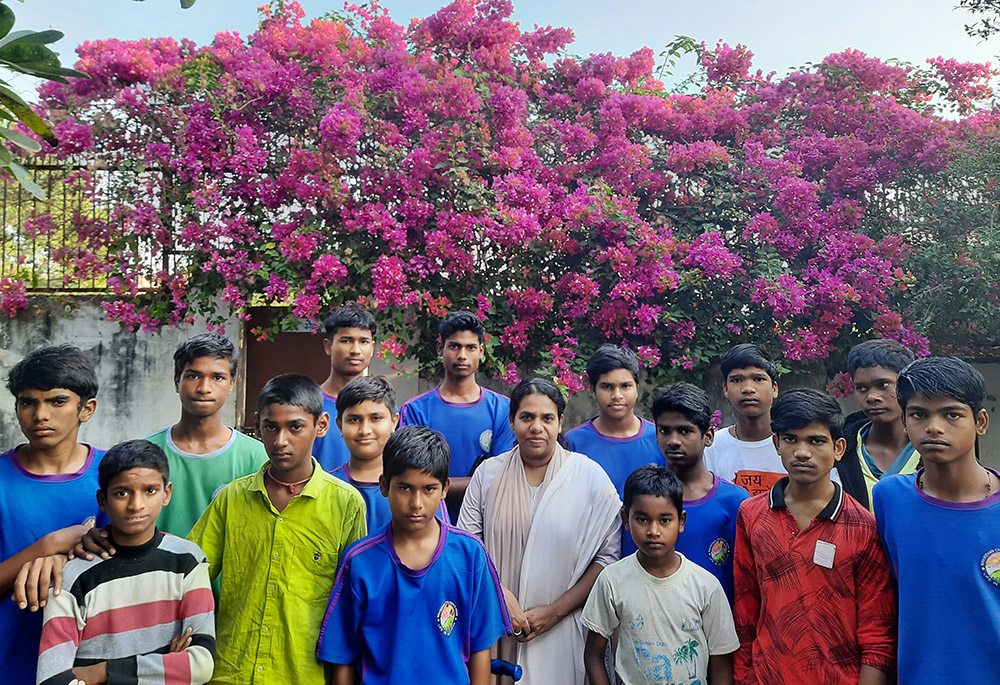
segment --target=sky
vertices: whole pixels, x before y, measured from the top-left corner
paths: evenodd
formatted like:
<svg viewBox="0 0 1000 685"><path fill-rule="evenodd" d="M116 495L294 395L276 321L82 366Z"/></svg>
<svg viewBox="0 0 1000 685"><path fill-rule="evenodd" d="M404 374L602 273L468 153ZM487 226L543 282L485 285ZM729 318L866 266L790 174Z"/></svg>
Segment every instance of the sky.
<svg viewBox="0 0 1000 685"><path fill-rule="evenodd" d="M854 47L874 56L921 64L931 56L955 57L962 61L999 62L1000 36L984 44L966 35L962 27L973 20L964 10L953 9L958 0L841 0L837 2L804 2L800 0L717 0L710 2L647 0L516 0L514 17L524 29L546 25L570 27L577 38L567 51L579 55L608 52L623 56L647 45L657 53L677 35L687 35L714 45L717 40L747 45L755 54L754 67L783 74L790 68L819 60L831 53ZM27 0L19 4L7 1L18 17L15 28L40 30L52 28L65 32L65 38L54 46L67 67L75 61L74 48L83 41L104 38L134 39L160 36L187 37L199 44L209 43L218 31L236 31L245 36L253 31L258 21L257 7L266 0L198 0L191 9L181 10L178 0ZM405 25L413 17L429 16L445 3L441 0L381 0L394 20ZM300 0L309 18L343 7L342 0ZM30 87L30 81L14 82L20 91Z"/></svg>

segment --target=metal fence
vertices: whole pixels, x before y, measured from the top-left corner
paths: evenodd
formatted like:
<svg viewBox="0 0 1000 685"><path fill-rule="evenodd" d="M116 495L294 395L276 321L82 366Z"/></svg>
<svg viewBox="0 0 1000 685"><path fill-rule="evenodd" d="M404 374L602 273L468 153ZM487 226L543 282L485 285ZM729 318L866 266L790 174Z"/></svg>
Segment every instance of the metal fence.
<svg viewBox="0 0 1000 685"><path fill-rule="evenodd" d="M24 278L31 290L45 292L67 291L71 292L102 291L107 287L105 276L88 267L87 261L100 262L107 256L107 248L99 249L90 259L79 248L87 246L87 232L97 227L106 230L111 208L107 199L102 197L100 176L109 172L99 172L96 180L82 173L88 167L79 160L64 161L53 158L40 158L24 165L46 193L46 199L40 200L28 193L10 176L0 180L0 277Z"/></svg>

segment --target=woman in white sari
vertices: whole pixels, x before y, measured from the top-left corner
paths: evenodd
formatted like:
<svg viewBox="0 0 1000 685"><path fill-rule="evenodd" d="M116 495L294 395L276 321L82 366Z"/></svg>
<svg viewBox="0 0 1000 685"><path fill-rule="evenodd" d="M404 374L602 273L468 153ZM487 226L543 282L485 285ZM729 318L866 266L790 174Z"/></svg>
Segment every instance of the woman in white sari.
<svg viewBox="0 0 1000 685"><path fill-rule="evenodd" d="M557 387L545 378L522 381L511 394L510 422L518 443L513 451L485 460L474 474L465 495L457 526L481 537L498 570L516 636L500 639L500 656L524 667L523 685L584 685L583 652L586 632L579 619L582 607L602 568L617 559L620 552L619 519L621 504L614 486L602 468L584 455L567 451L558 443L566 401Z"/></svg>

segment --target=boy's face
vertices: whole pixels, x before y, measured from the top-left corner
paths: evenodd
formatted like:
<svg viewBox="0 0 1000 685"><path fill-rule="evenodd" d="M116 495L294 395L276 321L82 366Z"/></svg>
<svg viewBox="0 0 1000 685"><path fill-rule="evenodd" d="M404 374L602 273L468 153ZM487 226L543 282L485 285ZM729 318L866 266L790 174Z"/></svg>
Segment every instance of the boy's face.
<svg viewBox="0 0 1000 685"><path fill-rule="evenodd" d="M338 416L337 423L352 458L369 460L381 457L385 445L398 423L398 417L385 404L366 399L360 404L347 408L344 413Z"/></svg>
<svg viewBox="0 0 1000 685"><path fill-rule="evenodd" d="M190 415L201 417L213 416L223 408L234 387L235 379L231 373L230 360L211 357L198 357L185 367L176 383L176 389L184 412Z"/></svg>
<svg viewBox="0 0 1000 685"><path fill-rule="evenodd" d="M857 368L852 377L854 391L862 411L869 420L876 423L890 424L900 422L901 413L896 397L896 386L898 375L895 371L881 366Z"/></svg>
<svg viewBox="0 0 1000 685"><path fill-rule="evenodd" d="M370 364L374 348L374 339L371 331L366 329L353 327L337 329L333 335L324 339L324 349L331 362L331 370L339 376L348 378L360 376Z"/></svg>
<svg viewBox="0 0 1000 685"><path fill-rule="evenodd" d="M405 531L413 533L419 532L432 522L439 509L441 501L446 497L450 479L443 483L430 473L414 469L408 469L388 482L383 474L379 479L380 489L383 496L387 497L394 525Z"/></svg>
<svg viewBox="0 0 1000 685"><path fill-rule="evenodd" d="M329 415L325 412L317 419L303 408L294 405L272 404L266 406L258 416L258 430L272 466L283 472L289 472L301 467L310 462L314 440L325 435L329 426Z"/></svg>
<svg viewBox="0 0 1000 685"><path fill-rule="evenodd" d="M623 522L642 556L653 561L661 561L673 553L678 536L684 529L686 518L686 512L678 512L673 503L667 498L650 495L639 495L633 500L627 513L623 511Z"/></svg>
<svg viewBox="0 0 1000 685"><path fill-rule="evenodd" d="M61 388L54 388L49 390L21 389L15 401L15 409L20 428L32 447L36 449L49 449L58 445L67 440L76 441L79 425L90 420L97 406L97 401L93 398L82 404L80 396L72 390Z"/></svg>
<svg viewBox="0 0 1000 685"><path fill-rule="evenodd" d="M637 384L630 371L626 369L616 369L600 376L592 391L599 408L601 416L613 420L622 420L632 415L638 397Z"/></svg>
<svg viewBox="0 0 1000 685"><path fill-rule="evenodd" d="M821 481L830 479L830 473L836 462L840 460L846 450L846 440L842 437L834 440L827 426L821 423L813 422L801 428L783 431L780 435L773 436L774 443L784 467L788 473L790 481L800 485L808 485Z"/></svg>
<svg viewBox="0 0 1000 685"><path fill-rule="evenodd" d="M478 335L472 331L460 331L453 334L440 344L438 350L441 355L446 376L457 379L476 375L486 347L479 339Z"/></svg>
<svg viewBox="0 0 1000 685"><path fill-rule="evenodd" d="M727 375L724 386L724 395L738 414L752 418L768 414L772 403L778 394L778 387L765 370L757 367L748 367L740 369L733 369Z"/></svg>
<svg viewBox="0 0 1000 685"><path fill-rule="evenodd" d="M172 484L164 482L163 474L155 468L139 467L125 470L113 477L105 490L98 490L97 497L101 510L107 513L115 544L131 546L144 544L153 537L157 518L163 506L169 503L172 492Z"/></svg>
<svg viewBox="0 0 1000 685"><path fill-rule="evenodd" d="M655 418L657 443L667 462L668 466L672 471L685 470L702 461L705 448L711 445L714 439L714 431L711 427L703 434L701 429L682 414L672 411L666 411Z"/></svg>
<svg viewBox="0 0 1000 685"><path fill-rule="evenodd" d="M929 396L919 393L910 398L903 413L903 423L910 441L926 463L946 464L974 454L977 437L985 435L988 429L989 417L984 408L975 413L970 406L954 398L941 396Z"/></svg>

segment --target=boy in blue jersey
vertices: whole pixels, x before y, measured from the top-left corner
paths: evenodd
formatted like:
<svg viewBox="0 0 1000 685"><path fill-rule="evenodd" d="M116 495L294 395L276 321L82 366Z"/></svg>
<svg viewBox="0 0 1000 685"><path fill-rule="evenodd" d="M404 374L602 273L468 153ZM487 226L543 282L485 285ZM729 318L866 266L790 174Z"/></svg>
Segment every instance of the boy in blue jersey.
<svg viewBox="0 0 1000 685"><path fill-rule="evenodd" d="M840 476L844 491L872 511L871 492L875 484L885 475L914 473L919 466L920 456L910 443L901 420L901 410L896 398L896 385L899 372L915 358L913 353L895 340L876 339L864 342L851 349L847 361L848 371L851 375L856 398L862 410L847 416L844 432L847 446L844 456L837 464L836 469Z"/></svg>
<svg viewBox="0 0 1000 685"><path fill-rule="evenodd" d="M371 535L390 523L391 515L387 498L382 494L378 481L382 474L382 456L385 445L398 424L393 387L386 378L379 376L367 376L354 379L344 386L337 398L337 423L350 454L349 462L335 469L330 473L355 487L365 500L367 529ZM439 511L443 521L449 522L446 506L442 505Z"/></svg>
<svg viewBox="0 0 1000 685"><path fill-rule="evenodd" d="M421 681L457 684L487 685L490 681L490 649L499 638L512 632L497 572L477 537L441 522L435 515L449 487L449 448L439 433L414 425L395 432L385 446L380 485L392 511L392 522L382 531L351 546L343 558L320 632L317 654L320 659L333 665L334 685L372 685Z"/></svg>
<svg viewBox="0 0 1000 685"><path fill-rule="evenodd" d="M897 383L897 397L909 439L922 456L923 468L914 474L883 478L873 488L874 515L898 585L899 636L898 641L898 682L902 685L997 682L997 651L1000 640L1000 478L996 472L981 465L977 459L978 438L987 432L989 417L983 406L986 393L984 377L968 363L954 358L928 358L915 361L901 371Z"/></svg>
<svg viewBox="0 0 1000 685"><path fill-rule="evenodd" d="M568 432L565 437L570 450L589 456L603 468L622 498L625 480L637 468L652 463L661 465L665 463L656 441L655 429L651 423L636 416L634 410L638 397L638 384L639 365L635 355L630 349L605 343L589 358L586 369L592 393L599 407L599 415ZM622 529L622 557L634 553L637 549L630 535Z"/></svg>
<svg viewBox="0 0 1000 685"><path fill-rule="evenodd" d="M711 426L712 412L708 396L703 390L689 383L678 383L659 390L654 397L651 411L656 428L657 442L666 460L667 468L679 478L684 490L683 506L687 516L686 526L675 547L689 559L712 573L720 582L731 605L733 601L733 556L737 514L741 502L750 497L745 490L721 479L705 467L703 450L713 442L714 430Z"/></svg>
<svg viewBox="0 0 1000 685"><path fill-rule="evenodd" d="M349 303L332 311L324 322L325 335L324 348L326 355L330 357L330 374L321 385L324 398L323 409L330 417L331 424L337 420L337 397L342 388L352 379L366 375L374 350L374 342L377 331L377 323L373 315L355 303ZM312 453L325 471L331 471L349 460L350 454L339 431L331 430L325 435L316 439Z"/></svg>
<svg viewBox="0 0 1000 685"><path fill-rule="evenodd" d="M477 385L476 374L485 351L485 327L478 317L467 311L450 312L439 324L440 341L438 347L444 370L444 379L441 385L406 402L400 412L400 426L419 425L439 431L447 441L451 455L449 500L448 505L452 520L457 520L457 515L474 467L480 458L495 456L513 449L515 441L508 417L510 405L509 398Z"/></svg>
<svg viewBox="0 0 1000 685"><path fill-rule="evenodd" d="M98 487L98 465L104 453L77 441L80 428L96 411L98 384L92 363L80 349L65 345L38 349L17 363L9 372L7 386L14 397L17 420L27 442L0 455L0 595L9 595L17 580L23 589L28 573L60 574L66 556L99 516L104 521L95 496ZM0 600L0 680L12 683L34 683L42 620L39 608L47 604L47 587L39 592L37 583L27 582L27 591L18 591L18 603Z"/></svg>

